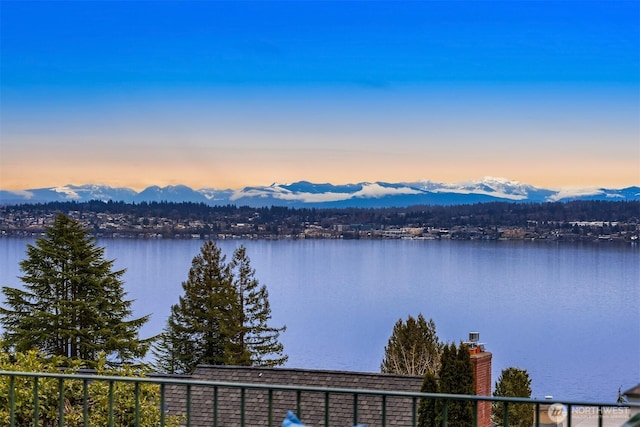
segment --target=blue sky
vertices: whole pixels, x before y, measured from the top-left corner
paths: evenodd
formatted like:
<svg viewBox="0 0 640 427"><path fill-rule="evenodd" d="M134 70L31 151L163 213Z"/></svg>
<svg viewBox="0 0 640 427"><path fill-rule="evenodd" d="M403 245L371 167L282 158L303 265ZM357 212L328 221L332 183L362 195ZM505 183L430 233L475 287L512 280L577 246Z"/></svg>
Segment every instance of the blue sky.
<svg viewBox="0 0 640 427"><path fill-rule="evenodd" d="M378 180L395 181L427 180L454 182L494 175L550 187L603 186L618 187L640 184L640 7L637 1L284 1L159 1L68 1L1 1L0 189L20 189L54 185L95 183L142 188L150 184L227 188L300 180L340 183Z"/></svg>

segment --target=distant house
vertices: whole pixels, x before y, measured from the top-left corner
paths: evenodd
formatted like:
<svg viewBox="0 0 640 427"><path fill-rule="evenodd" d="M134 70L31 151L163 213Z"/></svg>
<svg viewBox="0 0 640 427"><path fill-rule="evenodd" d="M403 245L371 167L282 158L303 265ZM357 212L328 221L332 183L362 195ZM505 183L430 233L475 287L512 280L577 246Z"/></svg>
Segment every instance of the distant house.
<svg viewBox="0 0 640 427"><path fill-rule="evenodd" d="M300 387L388 391L419 393L424 377L375 373L277 368L221 366L201 365L189 378L195 381L242 384L258 384ZM315 426L325 425L325 392L302 392L299 397L295 391L273 390L271 408L274 426L280 425L288 409L297 412L298 403L301 411L297 414L306 425ZM479 343L479 332L470 332L468 342L471 361L473 366L475 395L491 396L491 366L492 354L486 351L483 343ZM191 426L214 426L214 392L211 388L193 385L189 397ZM217 418L219 426L240 426L242 400L240 388L220 388L217 392ZM269 403L268 390L247 389L244 393L245 426L268 426ZM354 425L354 394L344 394L330 393L328 403L329 425L341 427ZM411 426L414 414L414 399L410 397L386 397L384 417L386 426ZM382 425L383 408L382 397L364 394L357 397L357 422L371 426ZM172 386L166 388L166 411L173 415L185 414L187 409L187 395L185 386ZM491 403L481 402L477 406L478 427L491 427Z"/></svg>
<svg viewBox="0 0 640 427"><path fill-rule="evenodd" d="M406 376L385 374L336 371L249 367L215 366L198 366L191 379L195 381L208 381L232 383L280 385L292 386L419 392L424 378L417 376ZM191 403L191 426L213 426L213 389L192 386L190 399ZM239 389L219 388L218 393L218 426L240 426L241 393ZM264 390L246 390L244 400L246 426L268 426L268 392ZM300 418L307 425L324 425L325 393L302 392L300 396ZM330 425L341 426L353 426L354 410L354 397L350 394L330 394L329 404ZM385 419L388 426L411 426L413 400L409 398L387 397ZM362 395L358 397L358 422L370 425L381 425L382 409L382 397ZM273 391L272 402L273 425L280 425L288 409L296 412L298 399L295 391ZM166 411L171 415L186 414L187 395L185 386L171 386L166 388Z"/></svg>
<svg viewBox="0 0 640 427"><path fill-rule="evenodd" d="M637 385L624 392L623 394L626 398L626 400L630 403L635 403L640 404L640 384ZM640 409L638 408L632 408L631 411L631 416L640 413Z"/></svg>

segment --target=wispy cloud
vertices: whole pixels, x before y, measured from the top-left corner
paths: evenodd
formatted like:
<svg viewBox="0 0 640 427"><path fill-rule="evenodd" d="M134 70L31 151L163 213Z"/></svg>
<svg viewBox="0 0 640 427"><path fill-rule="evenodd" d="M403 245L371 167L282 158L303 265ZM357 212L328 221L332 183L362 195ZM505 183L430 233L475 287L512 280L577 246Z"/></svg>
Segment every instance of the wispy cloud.
<svg viewBox="0 0 640 427"><path fill-rule="evenodd" d="M557 201L570 198L581 197L587 196L600 195L604 194L603 189L593 188L577 188L573 189L569 188L559 189L556 194L554 194L548 198L551 201Z"/></svg>

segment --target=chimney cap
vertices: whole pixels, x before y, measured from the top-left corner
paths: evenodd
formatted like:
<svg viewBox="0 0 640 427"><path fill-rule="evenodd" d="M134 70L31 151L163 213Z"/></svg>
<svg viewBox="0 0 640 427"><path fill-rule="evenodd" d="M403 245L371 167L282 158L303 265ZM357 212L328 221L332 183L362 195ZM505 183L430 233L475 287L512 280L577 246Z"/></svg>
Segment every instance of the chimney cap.
<svg viewBox="0 0 640 427"><path fill-rule="evenodd" d="M479 332L469 332L469 336L468 341L465 341L464 344L468 345L471 352L475 354L476 353L483 352L485 351L484 347L484 343L479 342Z"/></svg>

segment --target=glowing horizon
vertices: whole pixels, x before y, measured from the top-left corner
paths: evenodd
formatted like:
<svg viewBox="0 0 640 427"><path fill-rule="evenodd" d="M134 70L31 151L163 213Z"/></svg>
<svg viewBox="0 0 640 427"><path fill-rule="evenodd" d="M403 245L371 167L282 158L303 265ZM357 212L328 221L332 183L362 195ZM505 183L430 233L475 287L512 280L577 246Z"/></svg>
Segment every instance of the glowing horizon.
<svg viewBox="0 0 640 427"><path fill-rule="evenodd" d="M18 190L66 185L100 184L139 190L151 185L187 185L194 188L230 189L302 180L338 184L379 181L396 182L428 181L454 183L496 176L544 188L626 187L640 184L640 7L637 2L539 1L501 2L375 2L363 7L359 2L164 2L159 4L106 2L2 2L1 99L0 190Z"/></svg>

